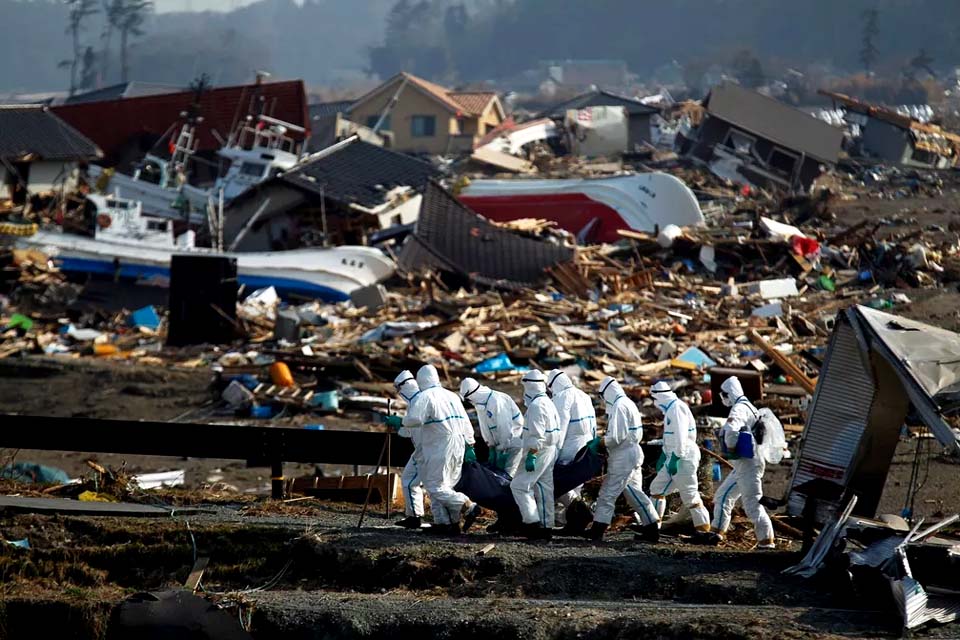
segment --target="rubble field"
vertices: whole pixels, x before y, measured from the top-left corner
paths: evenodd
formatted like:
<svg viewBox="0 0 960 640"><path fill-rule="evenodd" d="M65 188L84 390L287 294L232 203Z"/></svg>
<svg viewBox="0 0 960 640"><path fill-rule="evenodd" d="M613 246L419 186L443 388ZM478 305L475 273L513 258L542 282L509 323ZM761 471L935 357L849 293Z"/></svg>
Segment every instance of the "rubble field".
<svg viewBox="0 0 960 640"><path fill-rule="evenodd" d="M211 558L201 587L248 622L253 637L330 638L375 638L429 631L431 637L485 637L492 633L508 638L623 638L646 632L662 638L699 637L737 638L898 637L899 627L895 612L870 610L876 606L835 585L808 583L779 573L798 559L798 544L771 553L750 553L747 540L732 548L704 549L667 534L657 545L634 543L629 532L616 532L603 544L560 538L539 545L477 533L453 539L393 528L380 512L368 513L363 530L356 529L359 506L311 502L281 505L261 503L207 507L204 512L158 520L20 515L2 516L3 531L31 539L31 550L0 549L0 571L4 576L0 637L20 637L27 632L45 637L98 638L107 630L112 605L134 592L182 585L197 555ZM916 637L946 637L933 628ZM477 553L491 542L496 546L481 556ZM255 590L269 582L270 591ZM37 615L57 610L58 616Z"/></svg>

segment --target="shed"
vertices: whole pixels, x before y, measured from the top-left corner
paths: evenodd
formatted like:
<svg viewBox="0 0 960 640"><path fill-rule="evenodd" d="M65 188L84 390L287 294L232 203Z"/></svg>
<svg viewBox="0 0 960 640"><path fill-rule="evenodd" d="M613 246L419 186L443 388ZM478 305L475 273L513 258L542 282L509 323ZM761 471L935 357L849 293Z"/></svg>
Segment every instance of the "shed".
<svg viewBox="0 0 960 640"><path fill-rule="evenodd" d="M568 110L577 110L589 107L600 106L618 106L624 108L629 118L629 128L628 143L630 149L642 148L644 144L652 142L651 119L660 112L658 108L645 104L638 99L620 95L606 90L596 90L581 94L562 103L555 105L540 115L540 117L548 117L554 120L563 120Z"/></svg>
<svg viewBox="0 0 960 640"><path fill-rule="evenodd" d="M955 452L960 451L957 435L943 418L960 410L960 335L937 327L862 306L854 306L840 313L835 324L803 433L802 445L786 496L788 513L801 516L808 500L816 499L816 522L828 522L853 493L858 497L855 515L873 518L881 497L902 427L911 407L940 443Z"/></svg>

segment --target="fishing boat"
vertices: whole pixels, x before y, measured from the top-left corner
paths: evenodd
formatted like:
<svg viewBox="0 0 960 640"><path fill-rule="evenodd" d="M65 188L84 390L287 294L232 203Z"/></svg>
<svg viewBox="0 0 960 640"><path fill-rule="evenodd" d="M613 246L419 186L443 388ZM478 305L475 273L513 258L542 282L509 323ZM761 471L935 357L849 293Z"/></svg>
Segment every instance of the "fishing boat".
<svg viewBox="0 0 960 640"><path fill-rule="evenodd" d="M87 195L91 213L92 234L82 235L58 230L40 230L30 236L17 239L20 247L41 249L53 257L62 271L105 275L136 280L169 279L171 255L179 254L222 255L236 259L239 283L251 289L273 286L283 295L295 294L330 301L346 301L354 290L380 282L395 273L396 264L380 250L361 246L314 248L268 252L225 252L194 246L195 231L187 230L175 236L173 220L144 215L141 202L115 196Z"/></svg>
<svg viewBox="0 0 960 640"><path fill-rule="evenodd" d="M527 218L554 220L558 226L572 233L582 242L613 242L620 239L617 229L651 232L671 224L681 227L703 225L704 218L696 196L681 180L669 174L655 172L593 179L552 179L474 180L461 191L459 199L474 211L492 220L502 222Z"/></svg>
<svg viewBox="0 0 960 640"><path fill-rule="evenodd" d="M169 144L170 159L166 159L149 152L131 175L119 173L105 174L102 168L91 165L89 172L102 191L142 202L144 213L153 216L178 220L188 220L192 224L204 224L210 203L219 199L221 191L224 201L228 202L248 189L295 166L301 159L301 145L289 135L292 131L301 135L306 131L301 127L262 114L257 116L247 116L231 134L224 145L217 153L227 164L227 171L209 188L189 184L189 165L197 147L196 122L187 118Z"/></svg>

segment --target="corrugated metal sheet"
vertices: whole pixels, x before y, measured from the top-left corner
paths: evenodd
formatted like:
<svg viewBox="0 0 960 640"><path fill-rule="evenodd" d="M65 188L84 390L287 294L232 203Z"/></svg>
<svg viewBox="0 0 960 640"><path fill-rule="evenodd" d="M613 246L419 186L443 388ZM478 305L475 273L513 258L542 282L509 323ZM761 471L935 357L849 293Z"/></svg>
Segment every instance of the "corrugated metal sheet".
<svg viewBox="0 0 960 640"><path fill-rule="evenodd" d="M788 495L788 513L800 515L806 497L795 491L796 487L818 478L841 485L846 482L850 464L855 455L865 428L875 391L870 372L866 369L856 335L847 318L843 317L838 322L830 343L803 435L803 443ZM829 514L836 509L837 504L820 501L819 521L829 520Z"/></svg>

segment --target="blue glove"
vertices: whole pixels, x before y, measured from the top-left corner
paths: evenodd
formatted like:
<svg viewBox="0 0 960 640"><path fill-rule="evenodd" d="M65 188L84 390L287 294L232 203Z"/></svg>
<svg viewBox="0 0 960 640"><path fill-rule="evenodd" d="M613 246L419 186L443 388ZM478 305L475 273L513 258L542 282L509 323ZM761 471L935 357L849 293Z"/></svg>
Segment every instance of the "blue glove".
<svg viewBox="0 0 960 640"><path fill-rule="evenodd" d="M670 460L667 464L667 468L669 475L674 476L678 472L678 468L680 460L675 454L671 454Z"/></svg>
<svg viewBox="0 0 960 640"><path fill-rule="evenodd" d="M488 456L487 463L492 466L497 467L498 463L498 454L496 446L490 446Z"/></svg>
<svg viewBox="0 0 960 640"><path fill-rule="evenodd" d="M383 418L383 423L394 430L398 429L402 427L402 417L398 415L388 415Z"/></svg>
<svg viewBox="0 0 960 640"><path fill-rule="evenodd" d="M586 446L589 451L595 454L599 454L600 449L603 445L603 441L601 437L598 436L591 440Z"/></svg>
<svg viewBox="0 0 960 640"><path fill-rule="evenodd" d="M472 463L477 462L476 454L473 445L467 445L465 449L464 458L464 463Z"/></svg>
<svg viewBox="0 0 960 640"><path fill-rule="evenodd" d="M665 452L661 451L660 457L659 457L657 462L655 468L657 472L661 469L666 461L666 456Z"/></svg>
<svg viewBox="0 0 960 640"><path fill-rule="evenodd" d="M531 472L535 471L537 458L536 454L532 451L528 451L525 459L525 463L524 467L527 472Z"/></svg>

